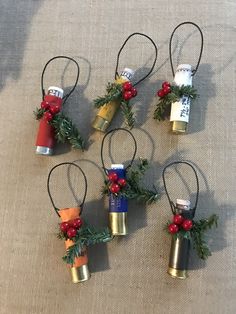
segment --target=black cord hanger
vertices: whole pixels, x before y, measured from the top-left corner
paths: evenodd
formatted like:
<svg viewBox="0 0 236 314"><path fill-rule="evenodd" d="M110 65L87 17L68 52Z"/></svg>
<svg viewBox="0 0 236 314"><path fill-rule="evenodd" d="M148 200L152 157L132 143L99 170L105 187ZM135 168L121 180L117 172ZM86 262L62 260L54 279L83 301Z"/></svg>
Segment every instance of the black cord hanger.
<svg viewBox="0 0 236 314"><path fill-rule="evenodd" d="M195 169L192 164L186 161L176 161L172 162L163 168L162 177L164 185L164 187L173 215L175 215L176 214L175 209L175 205L173 201L172 201L168 192L166 182L165 175L167 168L168 168L174 165L180 164L184 164L188 166L193 170L196 180L196 185L197 187L195 204L193 208L192 209L191 208L193 217L195 216L195 212L197 207L199 195L199 181L197 173Z"/></svg>
<svg viewBox="0 0 236 314"><path fill-rule="evenodd" d="M76 164L71 162L64 162L59 164L58 164L51 169L48 175L47 182L47 188L48 194L54 209L57 215L60 217L59 213L58 212L58 208L60 208L56 206L51 194L50 187L50 180L52 172L57 168L61 166L66 165L73 166L80 170L84 178L85 185L85 189L83 198L81 204L78 204L78 207L82 208L81 209L80 215L81 213L82 215L83 207L86 197L87 193L87 180L86 176L84 172L79 165Z"/></svg>
<svg viewBox="0 0 236 314"><path fill-rule="evenodd" d="M102 166L106 174L108 174L108 168L105 167L104 159L103 156L104 144L105 140L109 134L119 131L124 131L128 133L132 138L134 142L134 152L131 160L129 164L125 169L127 170L130 166L131 167L134 161L137 151L137 142L133 134L128 130L124 128L115 128L117 129L113 129L106 133L104 137L103 138L101 145L101 150L100 152L101 156Z"/></svg>
<svg viewBox="0 0 236 314"><path fill-rule="evenodd" d="M204 42L203 35L201 28L195 23L187 21L185 22L183 22L176 26L171 35L169 43L169 53L171 68L173 76L174 78L175 73L173 65L172 54L172 40L175 33L178 28L186 24L195 26L199 31L201 38L201 43L200 52L196 67L192 71L192 75L193 77L196 73L198 69L201 59L203 50L203 46Z"/></svg>
<svg viewBox="0 0 236 314"><path fill-rule="evenodd" d="M63 96L63 104L65 104L65 103L69 97L73 92L75 89L77 85L80 73L80 69L78 63L73 58L66 56L56 56L48 60L48 61L45 65L42 72L41 77L41 86L42 98L43 100L45 95L44 82L44 78L45 72L49 64L53 61L57 59L66 59L71 61L76 65L77 71L75 82L72 88L67 94Z"/></svg>
<svg viewBox="0 0 236 314"><path fill-rule="evenodd" d="M158 54L158 50L156 45L154 41L147 35L142 33L136 32L128 36L127 38L122 45L118 53L117 58L116 66L115 71L115 78L116 80L119 75L118 71L120 55L124 47L131 37L136 36L142 36L147 38L153 44L155 52L155 56L152 67L151 68L147 74L142 78L133 84L133 86L135 86L137 85L149 76L152 72L156 63Z"/></svg>

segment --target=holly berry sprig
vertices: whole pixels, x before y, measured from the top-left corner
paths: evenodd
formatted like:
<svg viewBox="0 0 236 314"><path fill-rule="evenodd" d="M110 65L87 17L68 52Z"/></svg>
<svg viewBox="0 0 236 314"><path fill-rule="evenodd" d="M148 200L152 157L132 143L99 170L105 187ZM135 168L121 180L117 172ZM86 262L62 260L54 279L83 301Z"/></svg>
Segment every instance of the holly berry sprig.
<svg viewBox="0 0 236 314"><path fill-rule="evenodd" d="M105 179L104 183L105 183L102 189L102 194L109 196L111 192L115 197L125 197L128 199L134 199L138 201L143 201L149 204L153 203L157 201L159 197L159 194L154 186L154 190L148 189L143 186L142 181L146 171L149 167L148 160L140 158L138 165L134 166L128 168L126 172L126 179L118 177L117 173L113 172L113 171L109 173L108 177Z"/></svg>
<svg viewBox="0 0 236 314"><path fill-rule="evenodd" d="M137 91L135 87L134 88L131 82L124 82L122 85L122 96L125 101L128 101L133 98L137 96Z"/></svg>
<svg viewBox="0 0 236 314"><path fill-rule="evenodd" d="M122 192L122 189L126 186L127 182L125 178L119 178L117 173L115 172L110 172L108 176L109 183L109 188L110 192L116 195L120 192Z"/></svg>
<svg viewBox="0 0 236 314"><path fill-rule="evenodd" d="M131 128L133 128L135 122L134 113L132 112L132 108L129 102L132 98L136 97L137 93L137 89L133 86L131 82L125 82L121 84L116 82L114 83L108 83L107 87L106 88L106 95L102 97L99 97L93 101L96 108L100 108L101 106L106 105L110 102L114 101L118 101L120 103L120 107L124 116L126 124Z"/></svg>
<svg viewBox="0 0 236 314"><path fill-rule="evenodd" d="M166 81L162 83L162 89L161 89L157 92L157 96L161 98L162 98L171 92L171 84L168 82Z"/></svg>
<svg viewBox="0 0 236 314"><path fill-rule="evenodd" d="M172 85L168 82L166 81L162 83L162 88L158 91L156 95L160 98L157 104L155 109L153 118L160 121L164 120L170 116L171 104L180 100L183 96L188 97L192 100L196 99L197 97L197 91L191 86L187 86L181 85L183 86Z"/></svg>
<svg viewBox="0 0 236 314"><path fill-rule="evenodd" d="M98 230L91 226L90 226L84 221L80 217L75 219L67 222L63 222L59 224L60 231L57 236L60 239L65 241L69 239L75 243L67 249L66 254L61 258L67 263L73 265L76 257L83 256L85 248L92 245L99 243L104 243L112 240L113 238L109 229L110 228L103 228L102 230Z"/></svg>
<svg viewBox="0 0 236 314"><path fill-rule="evenodd" d="M192 229L193 225L193 221L189 219L184 219L183 215L177 214L173 216L173 222L168 225L168 230L170 234L175 234L179 232L180 230L189 231Z"/></svg>
<svg viewBox="0 0 236 314"><path fill-rule="evenodd" d="M55 133L55 137L58 142L64 143L68 141L74 149L84 149L85 145L84 141L81 136L77 128L73 123L71 119L64 115L61 111L61 106L57 104L47 102L43 100L41 103L40 108L36 108L34 113L36 120L43 119L49 123L54 127Z"/></svg>
<svg viewBox="0 0 236 314"><path fill-rule="evenodd" d="M185 238L191 240L193 243L193 248L196 249L198 255L200 259L206 260L210 255L211 257L211 252L205 241L204 237L206 231L210 229L214 226L217 228L218 216L214 214L208 218L197 221L189 219L185 219L182 215L176 213L173 217L172 222L169 221L166 226L167 231L176 239L179 238Z"/></svg>
<svg viewBox="0 0 236 314"><path fill-rule="evenodd" d="M64 222L60 223L60 230L63 234L63 237L66 239L71 239L77 236L77 232L81 227L83 223L80 217L75 219L67 222Z"/></svg>

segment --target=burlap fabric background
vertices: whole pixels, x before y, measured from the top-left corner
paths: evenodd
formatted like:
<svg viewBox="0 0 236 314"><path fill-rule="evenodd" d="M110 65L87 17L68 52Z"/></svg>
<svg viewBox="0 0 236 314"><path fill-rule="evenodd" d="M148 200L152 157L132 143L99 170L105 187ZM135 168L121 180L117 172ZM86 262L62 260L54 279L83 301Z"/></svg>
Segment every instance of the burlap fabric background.
<svg viewBox="0 0 236 314"><path fill-rule="evenodd" d="M1 150L0 225L1 242L0 313L89 313L141 313L236 313L235 210L236 197L234 179L236 174L235 153L236 142L235 105L235 13L236 5L234 1L142 1L138 0L120 1L79 1L73 0L28 1L0 0L0 48ZM88 177L89 191L84 214L87 218L101 226L107 224L107 202L99 196L103 177L97 165L101 165L99 153L102 135L92 133L90 126L94 115L92 100L105 92L105 84L113 79L117 51L127 36L134 31L144 32L153 38L160 48L155 73L139 87L139 95L134 101L138 124L133 132L139 142L138 155L151 159L151 168L146 179L147 184L155 183L162 187L160 176L164 165L168 162L177 159L193 160L199 170L201 190L197 217L204 217L214 212L220 216L219 228L210 232L208 236L213 254L205 263L199 261L191 254L189 277L186 281L174 280L166 274L171 239L163 230L163 226L170 216L170 210L165 195L153 206L131 204L129 214L130 236L90 249L89 254L92 277L87 283L75 285L70 282L70 275L60 257L64 254L64 244L55 238L58 220L54 213L46 192L46 180L49 169L58 162L78 160ZM41 103L40 74L43 66L48 59L59 54L74 56L82 68L78 87L65 109L77 124L88 143L87 152L70 151L68 147L58 148L55 156L47 158L34 155L34 147L38 124L33 118L32 111ZM201 96L192 107L189 135L176 137L170 133L168 123L157 124L152 118L155 93L163 80L173 80L168 57L168 40L174 27L184 20L194 21L202 27L205 39L203 58L193 83ZM131 41L122 57L120 70L124 65L138 70L138 75L142 75L150 65L154 54L151 46L143 38ZM195 65L199 47L198 33L192 27L184 29L175 42L175 62L189 62ZM46 86L56 83L67 88L73 84L74 73L72 65L58 62L47 71ZM55 175L53 192L57 201L64 206L74 205L73 199L63 186L66 181L60 171ZM122 134L113 145L117 157L126 161L131 157L131 142ZM123 124L119 114L113 123L114 127ZM173 196L179 187L178 180L175 184L171 182ZM79 196L83 193L80 179L78 183Z"/></svg>

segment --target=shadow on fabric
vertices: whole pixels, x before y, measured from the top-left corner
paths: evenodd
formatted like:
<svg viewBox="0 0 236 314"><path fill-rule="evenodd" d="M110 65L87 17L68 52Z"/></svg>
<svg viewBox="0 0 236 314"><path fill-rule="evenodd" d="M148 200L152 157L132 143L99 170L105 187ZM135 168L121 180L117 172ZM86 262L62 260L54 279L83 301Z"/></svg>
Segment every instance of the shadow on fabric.
<svg viewBox="0 0 236 314"><path fill-rule="evenodd" d="M29 35L31 22L34 16L43 2L44 1L20 1L22 2L17 4L15 0L8 0L1 3L0 18L0 27L1 31L0 40L0 85L0 91L4 88L8 79L12 79L15 80L19 79L22 65L22 61L24 56L24 51L27 39Z"/></svg>

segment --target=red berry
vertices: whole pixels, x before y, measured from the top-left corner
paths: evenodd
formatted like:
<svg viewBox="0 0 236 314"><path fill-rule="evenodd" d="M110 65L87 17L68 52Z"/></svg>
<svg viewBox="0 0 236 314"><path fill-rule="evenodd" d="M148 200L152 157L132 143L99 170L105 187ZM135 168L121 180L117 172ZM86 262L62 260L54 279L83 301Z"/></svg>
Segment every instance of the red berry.
<svg viewBox="0 0 236 314"><path fill-rule="evenodd" d="M192 220L188 219L187 219L183 221L182 226L185 231L188 231L192 229L193 225L193 224Z"/></svg>
<svg viewBox="0 0 236 314"><path fill-rule="evenodd" d="M64 233L68 231L66 230L68 230L70 226L68 222L62 222L60 225L60 230Z"/></svg>
<svg viewBox="0 0 236 314"><path fill-rule="evenodd" d="M118 184L122 187L124 187L127 183L125 179L124 178L120 178L118 181Z"/></svg>
<svg viewBox="0 0 236 314"><path fill-rule="evenodd" d="M110 182L116 182L118 180L118 176L116 172L111 172L108 174L108 178Z"/></svg>
<svg viewBox="0 0 236 314"><path fill-rule="evenodd" d="M173 223L179 225L181 225L183 223L184 219L182 215L178 214L174 215L173 219Z"/></svg>
<svg viewBox="0 0 236 314"><path fill-rule="evenodd" d="M41 104L41 108L47 110L49 107L49 103L45 101L42 101Z"/></svg>
<svg viewBox="0 0 236 314"><path fill-rule="evenodd" d="M123 83L123 91L131 91L133 87L131 82L127 82Z"/></svg>
<svg viewBox="0 0 236 314"><path fill-rule="evenodd" d="M131 89L132 97L136 97L137 93L137 92L136 88L133 88Z"/></svg>
<svg viewBox="0 0 236 314"><path fill-rule="evenodd" d="M172 234L174 234L178 232L179 228L176 224L173 223L169 225L168 228L169 232Z"/></svg>
<svg viewBox="0 0 236 314"><path fill-rule="evenodd" d="M72 225L70 226L76 229L79 229L82 225L82 219L81 218L77 218L73 220L70 225Z"/></svg>
<svg viewBox="0 0 236 314"><path fill-rule="evenodd" d="M70 239L76 236L77 232L77 230L75 228L71 227L70 227L67 232L68 239L69 237Z"/></svg>
<svg viewBox="0 0 236 314"><path fill-rule="evenodd" d="M162 88L165 88L166 86L170 87L172 85L168 82L166 81L162 83Z"/></svg>
<svg viewBox="0 0 236 314"><path fill-rule="evenodd" d="M163 89L163 91L165 95L171 92L171 90L170 86L165 86Z"/></svg>
<svg viewBox="0 0 236 314"><path fill-rule="evenodd" d="M50 121L53 119L53 115L48 111L44 113L44 119L49 122Z"/></svg>
<svg viewBox="0 0 236 314"><path fill-rule="evenodd" d="M130 91L125 91L123 94L123 96L124 100L128 101L129 100L133 97L132 94L132 92Z"/></svg>
<svg viewBox="0 0 236 314"><path fill-rule="evenodd" d="M119 193L120 189L120 186L119 185L114 183L114 185L113 183L110 187L110 191L113 193Z"/></svg>
<svg viewBox="0 0 236 314"><path fill-rule="evenodd" d="M157 94L160 98L164 97L165 95L164 90L162 89L158 91Z"/></svg>
<svg viewBox="0 0 236 314"><path fill-rule="evenodd" d="M59 111L60 113L60 109L61 109L59 105L55 104L57 105L51 105L49 109L50 111L53 115L58 113Z"/></svg>

